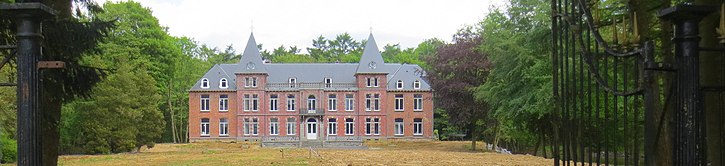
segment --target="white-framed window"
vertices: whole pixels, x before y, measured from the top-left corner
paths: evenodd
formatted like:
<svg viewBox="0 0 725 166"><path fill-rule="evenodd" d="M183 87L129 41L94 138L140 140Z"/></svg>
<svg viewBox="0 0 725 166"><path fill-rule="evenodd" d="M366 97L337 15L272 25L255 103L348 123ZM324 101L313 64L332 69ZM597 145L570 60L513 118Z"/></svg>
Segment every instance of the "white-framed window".
<svg viewBox="0 0 725 166"><path fill-rule="evenodd" d="M353 111L354 109L354 95L352 94L346 94L345 101L345 110L348 111Z"/></svg>
<svg viewBox="0 0 725 166"><path fill-rule="evenodd" d="M288 135L295 135L296 131L296 119L294 118L287 118L286 133Z"/></svg>
<svg viewBox="0 0 725 166"><path fill-rule="evenodd" d="M200 124L201 130L200 129L201 133L201 136L207 136L211 135L209 133L209 128L210 130L209 125L210 125L209 123L209 119L207 118L202 118L201 121L201 126Z"/></svg>
<svg viewBox="0 0 725 166"><path fill-rule="evenodd" d="M368 77L366 79L366 87L372 87L372 78Z"/></svg>
<svg viewBox="0 0 725 166"><path fill-rule="evenodd" d="M354 135L354 119L352 118L346 118L345 121L345 135Z"/></svg>
<svg viewBox="0 0 725 166"><path fill-rule="evenodd" d="M394 134L395 135L403 135L404 133L404 122L402 118L396 118L395 120L394 129L395 127Z"/></svg>
<svg viewBox="0 0 725 166"><path fill-rule="evenodd" d="M200 100L200 105L201 111L210 111L210 99L209 95L201 95Z"/></svg>
<svg viewBox="0 0 725 166"><path fill-rule="evenodd" d="M413 84L413 88L416 89L420 89L421 85L420 87L421 84L419 80L416 80Z"/></svg>
<svg viewBox="0 0 725 166"><path fill-rule="evenodd" d="M402 94L395 94L395 111L403 111L404 109L404 95Z"/></svg>
<svg viewBox="0 0 725 166"><path fill-rule="evenodd" d="M252 105L251 110L252 111L258 111L259 109L259 99L257 94L253 94L252 97L251 102L252 100L251 107Z"/></svg>
<svg viewBox="0 0 725 166"><path fill-rule="evenodd" d="M244 94L243 97L243 111L250 111L251 109L251 99L250 94Z"/></svg>
<svg viewBox="0 0 725 166"><path fill-rule="evenodd" d="M278 95L276 94L271 94L270 97L270 111L278 111Z"/></svg>
<svg viewBox="0 0 725 166"><path fill-rule="evenodd" d="M331 88L332 84L332 78L325 78L325 87L327 88Z"/></svg>
<svg viewBox="0 0 725 166"><path fill-rule="evenodd" d="M297 87L296 83L297 84L296 78L289 78L289 82L287 83L289 83L289 87L292 88L293 88Z"/></svg>
<svg viewBox="0 0 725 166"><path fill-rule="evenodd" d="M270 135L279 135L279 123L278 118L271 118L270 121Z"/></svg>
<svg viewBox="0 0 725 166"><path fill-rule="evenodd" d="M380 111L380 94L374 94L373 97L374 97L373 100L373 111Z"/></svg>
<svg viewBox="0 0 725 166"><path fill-rule="evenodd" d="M250 118L244 118L243 124L243 128L244 132L243 135L250 135L251 133L251 122Z"/></svg>
<svg viewBox="0 0 725 166"><path fill-rule="evenodd" d="M252 77L252 85L250 86L254 87L257 87L257 77Z"/></svg>
<svg viewBox="0 0 725 166"><path fill-rule="evenodd" d="M219 104L219 111L228 111L228 101L229 103L228 99L228 95L220 95Z"/></svg>
<svg viewBox="0 0 725 166"><path fill-rule="evenodd" d="M381 128L380 123L380 118L373 118L373 135L380 135Z"/></svg>
<svg viewBox="0 0 725 166"><path fill-rule="evenodd" d="M201 83L201 88L209 88L209 82L207 78L202 78Z"/></svg>
<svg viewBox="0 0 725 166"><path fill-rule="evenodd" d="M396 89L403 89L404 85L402 80L398 80L396 85Z"/></svg>
<svg viewBox="0 0 725 166"><path fill-rule="evenodd" d="M316 110L316 100L315 96L311 95L309 96L308 97L307 104L308 110Z"/></svg>
<svg viewBox="0 0 725 166"><path fill-rule="evenodd" d="M291 94L290 93L287 97L287 111L295 111L295 96Z"/></svg>
<svg viewBox="0 0 725 166"><path fill-rule="evenodd" d="M251 125L252 129L251 134L254 135L258 135L259 127L259 122L258 118L252 118L252 122Z"/></svg>
<svg viewBox="0 0 725 166"><path fill-rule="evenodd" d="M225 118L221 118L219 123L219 135L222 136L226 136L230 135L228 133L229 130L228 129L229 124L227 119Z"/></svg>
<svg viewBox="0 0 725 166"><path fill-rule="evenodd" d="M379 87L378 81L379 83L378 78L379 77L374 77L373 87Z"/></svg>
<svg viewBox="0 0 725 166"><path fill-rule="evenodd" d="M372 123L372 119L368 117L367 119L366 117L365 124L365 135L372 135L372 130L373 128Z"/></svg>
<svg viewBox="0 0 725 166"><path fill-rule="evenodd" d="M413 135L422 135L423 133L423 126L422 119L420 118L415 118L413 121L413 126L414 128Z"/></svg>
<svg viewBox="0 0 725 166"><path fill-rule="evenodd" d="M336 94L329 94L328 97L328 110L331 111L336 111L337 105L337 98Z"/></svg>
<svg viewBox="0 0 725 166"><path fill-rule="evenodd" d="M222 78L221 77L220 82L219 88L228 88L228 82L226 78Z"/></svg>
<svg viewBox="0 0 725 166"><path fill-rule="evenodd" d="M251 78L249 77L245 77L245 81L243 82L245 82L244 87L251 87Z"/></svg>
<svg viewBox="0 0 725 166"><path fill-rule="evenodd" d="M337 135L337 123L336 118L332 118L328 119L328 135Z"/></svg>
<svg viewBox="0 0 725 166"><path fill-rule="evenodd" d="M414 109L412 110L417 111L421 111L423 110L422 106L423 102L422 104L423 99L422 94L414 94L414 100L413 98L414 102L413 101L414 105Z"/></svg>
<svg viewBox="0 0 725 166"><path fill-rule="evenodd" d="M366 105L365 110L367 111L371 111L372 105L372 94L366 94L365 97L365 107Z"/></svg>

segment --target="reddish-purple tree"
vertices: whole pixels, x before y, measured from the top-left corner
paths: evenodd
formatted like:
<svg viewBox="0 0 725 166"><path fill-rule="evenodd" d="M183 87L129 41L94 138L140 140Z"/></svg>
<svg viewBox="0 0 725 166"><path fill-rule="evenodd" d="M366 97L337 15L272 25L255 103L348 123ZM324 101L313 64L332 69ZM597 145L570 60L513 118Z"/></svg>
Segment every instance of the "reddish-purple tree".
<svg viewBox="0 0 725 166"><path fill-rule="evenodd" d="M472 147L475 151L475 143L481 131L477 123L485 118L489 109L486 103L476 101L473 95L474 88L484 84L489 73L491 64L486 54L477 49L484 39L470 27L468 27L458 31L454 36L453 43L445 44L439 47L435 55L424 58L429 66L426 77L431 86L434 90L435 101L436 107L445 109L449 117L449 124L463 128L467 130L467 135L472 139Z"/></svg>

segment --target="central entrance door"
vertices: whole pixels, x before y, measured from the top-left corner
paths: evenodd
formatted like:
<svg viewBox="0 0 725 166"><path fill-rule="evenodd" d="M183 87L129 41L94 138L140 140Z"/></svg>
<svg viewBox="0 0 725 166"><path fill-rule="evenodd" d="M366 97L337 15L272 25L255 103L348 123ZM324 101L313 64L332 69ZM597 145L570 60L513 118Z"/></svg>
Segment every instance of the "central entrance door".
<svg viewBox="0 0 725 166"><path fill-rule="evenodd" d="M317 139L317 120L315 118L311 118L307 120L307 139L311 139L312 140Z"/></svg>

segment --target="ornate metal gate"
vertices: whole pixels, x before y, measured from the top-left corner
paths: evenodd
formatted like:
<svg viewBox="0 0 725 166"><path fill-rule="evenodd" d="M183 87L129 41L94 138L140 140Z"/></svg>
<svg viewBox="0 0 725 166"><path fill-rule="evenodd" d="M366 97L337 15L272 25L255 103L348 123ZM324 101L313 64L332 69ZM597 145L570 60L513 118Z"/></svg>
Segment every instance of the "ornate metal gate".
<svg viewBox="0 0 725 166"><path fill-rule="evenodd" d="M641 41L638 31L636 14L625 14L621 17L609 17L603 20L596 10L601 1L575 0L552 0L553 73L556 110L555 111L553 148L556 165L655 165L658 141L662 131L672 132L671 158L674 165L707 165L706 149L705 104L724 105L723 98L710 103L704 103L700 80L700 50L711 51L723 51L723 48L711 49L700 48L699 25L700 20L714 10L714 7L680 5L659 11L660 19L671 21L675 25L673 42L675 58L673 63L658 63L655 59L655 44L651 41ZM703 90L717 91L717 95L722 96L723 85ZM672 121L664 120L664 110L671 110ZM663 123L668 123L671 127L662 129ZM657 75L671 79L663 79L658 82ZM718 69L717 73L725 73L725 69ZM722 128L720 134L718 139L722 139ZM603 32L612 36L602 36Z"/></svg>

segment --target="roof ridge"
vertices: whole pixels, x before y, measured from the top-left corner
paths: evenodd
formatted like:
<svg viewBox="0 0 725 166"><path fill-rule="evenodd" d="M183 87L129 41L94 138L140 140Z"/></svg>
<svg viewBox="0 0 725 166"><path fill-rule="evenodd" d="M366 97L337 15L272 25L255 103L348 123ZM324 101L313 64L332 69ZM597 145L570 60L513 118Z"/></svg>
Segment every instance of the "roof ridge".
<svg viewBox="0 0 725 166"><path fill-rule="evenodd" d="M226 74L226 77L230 79L231 79L231 75L230 77L229 75L223 68L223 66L222 68L220 64L219 67L224 74L225 76ZM233 81L231 82L235 82L237 81ZM226 80L229 81L228 79Z"/></svg>

